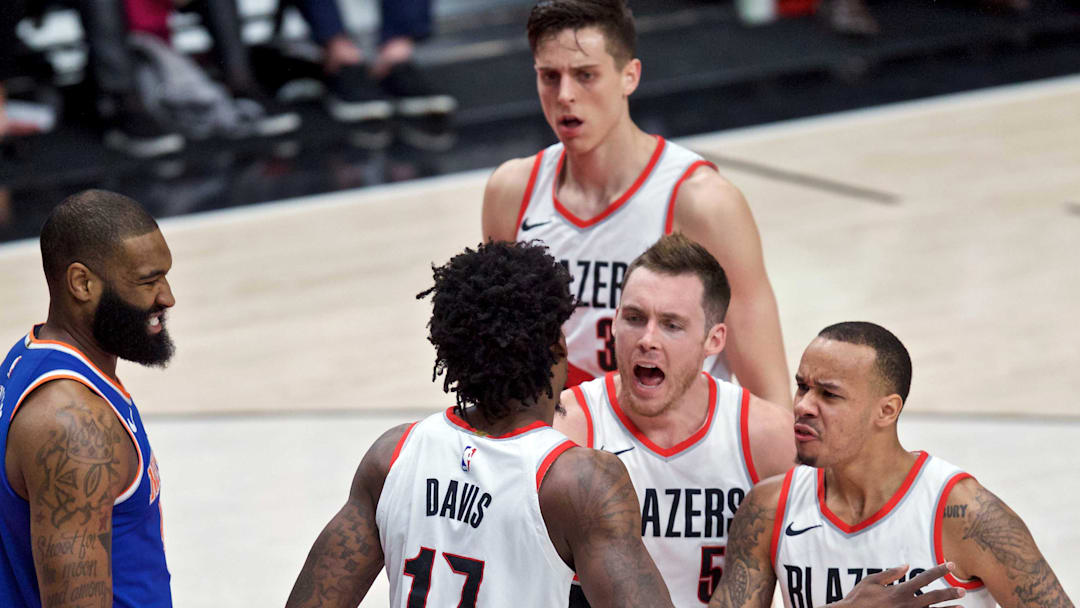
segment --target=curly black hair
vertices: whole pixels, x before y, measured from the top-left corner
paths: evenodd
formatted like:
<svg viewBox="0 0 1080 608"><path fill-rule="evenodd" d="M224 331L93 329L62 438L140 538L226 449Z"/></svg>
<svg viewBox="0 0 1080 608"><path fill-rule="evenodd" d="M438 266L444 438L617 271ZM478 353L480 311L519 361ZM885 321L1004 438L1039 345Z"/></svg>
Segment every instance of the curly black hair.
<svg viewBox="0 0 1080 608"><path fill-rule="evenodd" d="M551 369L561 356L554 348L561 338L561 326L574 312L575 302L569 291L570 275L566 268L546 253L546 247L536 242L514 243L497 241L480 244L476 250L467 248L441 267L432 266L434 286L417 295L418 300L432 294L433 313L428 324L430 342L437 348L432 380L445 372L444 391L457 393L455 410L460 416L468 405L474 405L490 423L512 413L511 401L530 406L544 393L552 398Z"/></svg>

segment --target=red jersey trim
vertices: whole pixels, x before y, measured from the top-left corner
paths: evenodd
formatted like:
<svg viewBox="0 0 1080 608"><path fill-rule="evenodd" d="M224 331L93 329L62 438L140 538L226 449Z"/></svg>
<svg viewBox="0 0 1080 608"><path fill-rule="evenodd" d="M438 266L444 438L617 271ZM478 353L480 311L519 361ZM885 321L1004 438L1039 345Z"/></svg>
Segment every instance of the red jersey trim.
<svg viewBox="0 0 1080 608"><path fill-rule="evenodd" d="M583 383L594 379L591 373L585 371L569 362L568 364L568 374L566 386L568 388L572 388Z"/></svg>
<svg viewBox="0 0 1080 608"><path fill-rule="evenodd" d="M555 172L552 185L552 198L556 211L577 227L582 228L587 228L602 221L613 213L631 198L646 180L658 162L665 147L666 141L660 136L656 136L657 144L647 165L628 190L596 216L589 219L580 219L561 204L556 195L556 191L566 155L565 148L560 156Z"/></svg>
<svg viewBox="0 0 1080 608"><path fill-rule="evenodd" d="M819 468L817 474L817 492L819 507L822 514L839 529L847 534L852 534L864 529L885 518L903 498L910 489L922 468L928 458L928 454L921 450L917 459L902 484L886 504L873 515L859 523L852 526L846 523L828 509L825 498L825 470Z"/></svg>
<svg viewBox="0 0 1080 608"><path fill-rule="evenodd" d="M403 434L399 439L392 454L391 460L388 467L388 471L391 469L398 458L402 450L406 440L413 430L417 423L418 422L414 422L409 425Z"/></svg>
<svg viewBox="0 0 1080 608"><path fill-rule="evenodd" d="M536 179L540 169L545 150L542 150L537 153L534 163L520 207L515 226L515 235L520 231L520 227L531 199Z"/></svg>
<svg viewBox="0 0 1080 608"><path fill-rule="evenodd" d="M774 519L774 523L770 545L770 560L775 568L777 558L779 543L782 534L783 522L786 516L786 508L795 469L795 466L787 472L783 481Z"/></svg>
<svg viewBox="0 0 1080 608"><path fill-rule="evenodd" d="M557 458L567 450L574 447L578 447L573 441L567 440L554 448L545 456L537 470L536 477L536 487L538 491L549 469Z"/></svg>
<svg viewBox="0 0 1080 608"><path fill-rule="evenodd" d="M671 457L691 447L704 438L708 432L715 417L717 388L715 380L706 372L701 372L709 381L708 411L706 420L702 427L693 433L688 438L669 448L662 448L649 439L624 412L618 402L614 382L615 372L609 372L605 378L605 382L608 398L616 415L626 429L648 449L656 454L666 458Z"/></svg>
<svg viewBox="0 0 1080 608"><path fill-rule="evenodd" d="M934 554L936 563L941 563L945 562L942 538L942 523L945 509L950 492L957 483L965 479L975 479L970 473L962 472L956 474L947 481L938 500L935 512L933 527ZM957 578L950 573L946 573L945 578L946 582L952 586L972 590L981 588L985 585L979 580L965 581Z"/></svg>
<svg viewBox="0 0 1080 608"><path fill-rule="evenodd" d="M594 426L589 407L583 392L578 385L571 388L585 416L587 431L586 447L592 448L594 445Z"/></svg>
<svg viewBox="0 0 1080 608"><path fill-rule="evenodd" d="M28 335L29 343L33 345L54 345L64 347L73 351L92 369L100 375L102 379L119 392L129 401L132 401L131 396L119 382L113 379L94 364L90 358L78 348L66 342L40 339L35 336L35 330L44 324L37 324L31 330Z"/></svg>
<svg viewBox="0 0 1080 608"><path fill-rule="evenodd" d="M673 229L675 205L679 190L683 182L687 179L699 168L703 166L708 166L715 170L717 169L716 165L709 161L703 160L699 160L692 163L675 183L670 198L666 215L664 234L671 234Z"/></svg>
<svg viewBox="0 0 1080 608"><path fill-rule="evenodd" d="M453 407L446 409L446 415L450 422L463 429L477 435L494 439L505 439L520 435L533 430L550 426L542 421L538 420L527 425L510 431L501 435L491 435L476 429L470 425L453 411Z"/></svg>
<svg viewBox="0 0 1080 608"><path fill-rule="evenodd" d="M749 431L749 412L750 392L743 387L740 408L740 433L742 452L747 470L752 484L757 484L760 479L753 462Z"/></svg>

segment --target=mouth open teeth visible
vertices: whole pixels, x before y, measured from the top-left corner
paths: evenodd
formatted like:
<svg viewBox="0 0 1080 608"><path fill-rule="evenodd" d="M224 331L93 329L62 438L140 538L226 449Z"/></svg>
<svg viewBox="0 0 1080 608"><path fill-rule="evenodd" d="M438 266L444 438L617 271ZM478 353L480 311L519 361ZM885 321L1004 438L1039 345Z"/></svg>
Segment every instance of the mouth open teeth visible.
<svg viewBox="0 0 1080 608"><path fill-rule="evenodd" d="M161 322L161 318L158 316L154 316L150 318L149 325L152 327L157 327Z"/></svg>
<svg viewBox="0 0 1080 608"><path fill-rule="evenodd" d="M638 364L634 366L634 377L642 384L651 387L659 386L665 380L665 375L663 371L654 365L648 364Z"/></svg>

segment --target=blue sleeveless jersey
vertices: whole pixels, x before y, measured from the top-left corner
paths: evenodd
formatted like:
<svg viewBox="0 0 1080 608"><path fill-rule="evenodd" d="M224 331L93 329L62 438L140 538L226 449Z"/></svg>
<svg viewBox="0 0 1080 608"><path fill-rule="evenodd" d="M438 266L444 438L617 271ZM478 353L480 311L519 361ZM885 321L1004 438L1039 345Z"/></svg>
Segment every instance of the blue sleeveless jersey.
<svg viewBox="0 0 1080 608"><path fill-rule="evenodd" d="M0 366L0 459L5 458L9 426L18 408L32 391L51 380L66 379L80 382L105 399L111 406L137 447L139 465L137 477L115 502L112 514L112 572L114 608L171 608L170 577L164 555L162 519L159 495L160 481L157 465L137 408L125 390L98 370L88 358L71 345L34 338L39 325L13 346ZM14 492L7 475L5 463L0 469L0 546L0 606L7 608L40 608L41 602L31 549L29 503Z"/></svg>

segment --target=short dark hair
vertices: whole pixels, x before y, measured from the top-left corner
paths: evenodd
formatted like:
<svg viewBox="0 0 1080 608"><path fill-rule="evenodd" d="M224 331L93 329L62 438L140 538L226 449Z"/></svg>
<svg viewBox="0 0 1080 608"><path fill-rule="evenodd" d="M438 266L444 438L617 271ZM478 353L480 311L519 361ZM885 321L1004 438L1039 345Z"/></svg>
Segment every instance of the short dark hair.
<svg viewBox="0 0 1080 608"><path fill-rule="evenodd" d="M440 267L432 266L434 286L417 295L418 300L432 294L433 313L429 322L429 340L436 348L436 359L432 379L445 372L444 391L457 393L455 410L461 415L467 405L473 405L491 422L512 413L509 403L514 400L527 407L544 393L553 398L551 369L561 357L555 349L562 335L561 327L574 311L575 303L569 289L571 278L567 270L546 252L546 247L537 243L513 243L496 241L482 244L475 250L467 248Z"/></svg>
<svg viewBox="0 0 1080 608"><path fill-rule="evenodd" d="M532 7L527 24L527 32L531 50L535 54L540 43L568 29L575 32L588 27L598 27L605 36L607 52L615 59L616 66L620 68L636 55L636 31L632 12L627 5L625 0L541 0Z"/></svg>
<svg viewBox="0 0 1080 608"><path fill-rule="evenodd" d="M875 368L880 378L885 384L889 393L897 393L905 403L909 393L912 375L912 364L908 350L894 334L879 325L868 322L841 322L825 328L817 335L822 338L858 345L870 346L875 352Z"/></svg>
<svg viewBox="0 0 1080 608"><path fill-rule="evenodd" d="M49 283L59 280L70 264L80 261L99 274L111 255L118 249L122 241L130 237L143 235L158 229L156 221L140 204L128 197L111 191L90 189L69 196L52 210L41 228L40 245L44 272Z"/></svg>
<svg viewBox="0 0 1080 608"><path fill-rule="evenodd" d="M624 287L635 269L642 267L661 274L672 275L693 274L701 280L704 289L702 305L705 312L707 330L717 323L723 322L731 297L731 290L723 268L711 254L702 246L680 233L676 232L662 237L634 260L629 266L623 282Z"/></svg>

